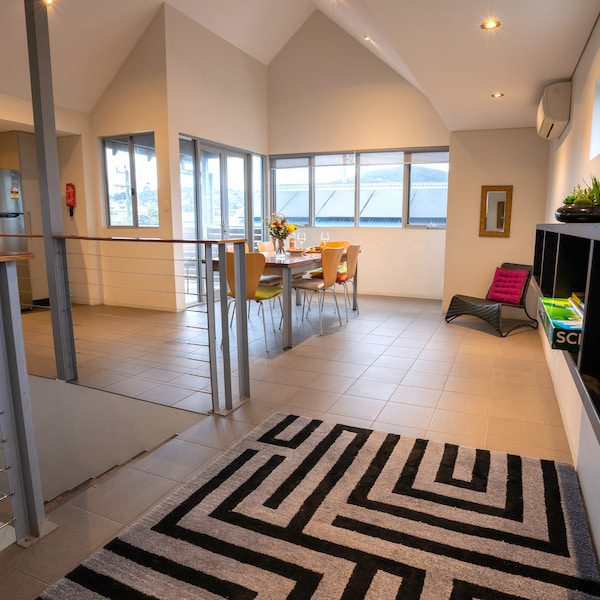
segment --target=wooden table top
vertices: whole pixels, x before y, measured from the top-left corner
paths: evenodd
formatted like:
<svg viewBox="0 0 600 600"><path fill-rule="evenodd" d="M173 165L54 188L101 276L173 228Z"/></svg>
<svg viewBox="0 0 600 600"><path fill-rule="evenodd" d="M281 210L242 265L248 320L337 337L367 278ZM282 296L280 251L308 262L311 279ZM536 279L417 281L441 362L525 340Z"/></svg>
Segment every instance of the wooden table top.
<svg viewBox="0 0 600 600"><path fill-rule="evenodd" d="M8 253L4 253L0 254L0 263L3 263L17 261L30 260L34 258L34 256L32 253L24 252L10 252Z"/></svg>

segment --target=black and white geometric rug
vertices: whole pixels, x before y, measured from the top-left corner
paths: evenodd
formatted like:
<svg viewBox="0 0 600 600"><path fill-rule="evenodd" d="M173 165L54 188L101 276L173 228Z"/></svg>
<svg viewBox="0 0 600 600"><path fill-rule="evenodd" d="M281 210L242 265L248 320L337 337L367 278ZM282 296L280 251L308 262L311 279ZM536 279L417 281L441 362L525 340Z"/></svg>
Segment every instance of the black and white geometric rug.
<svg viewBox="0 0 600 600"><path fill-rule="evenodd" d="M68 600L108 598L133 600L155 598L168 600L228 598L237 599L363 599L492 600L600 598L600 579L574 469L569 465L410 438L288 415L274 415L204 471L43 594L42 598Z"/></svg>

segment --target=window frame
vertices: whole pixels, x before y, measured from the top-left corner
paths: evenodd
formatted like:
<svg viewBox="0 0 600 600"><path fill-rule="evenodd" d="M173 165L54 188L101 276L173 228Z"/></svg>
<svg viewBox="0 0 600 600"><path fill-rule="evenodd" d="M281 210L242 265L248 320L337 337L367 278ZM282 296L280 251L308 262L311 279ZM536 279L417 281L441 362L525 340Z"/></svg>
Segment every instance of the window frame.
<svg viewBox="0 0 600 600"><path fill-rule="evenodd" d="M309 179L309 224L301 227L320 228L328 228L315 225L315 157L322 156L353 154L355 158L354 164L355 172L354 199L354 224L350 226L331 227L341 229L350 227L368 229L446 229L447 225L433 227L425 224L410 224L410 216L411 168L413 155L428 153L441 152L449 153L449 146L436 146L432 147L390 148L300 153L269 155L268 171L270 183L269 188L269 214L276 210L276 177L272 176L276 168L276 161L282 159L304 158L308 159ZM402 224L398 227L374 227L366 225L360 225L360 177L361 155L373 153L383 153L385 152L400 152L404 153L403 172L402 211Z"/></svg>
<svg viewBox="0 0 600 600"><path fill-rule="evenodd" d="M157 185L157 202L158 224L154 226L144 225L139 225L138 199L135 160L134 138L139 136L152 135L154 142L154 150L157 163L157 182L158 180L158 160L156 156L156 135L154 131L148 131L135 133L106 136L101 138L103 168L104 174L105 198L105 207L106 211L107 227L113 229L148 229L155 230L160 228L160 218L158 184ZM106 156L106 143L112 140L118 140L127 141L129 158L130 180L130 193L132 201L132 225L116 225L111 223L110 193L109 188L108 166Z"/></svg>
<svg viewBox="0 0 600 600"><path fill-rule="evenodd" d="M246 172L245 185L246 190L244 203L246 215L245 237L253 248L256 241L254 233L254 198L253 157L259 157L262 161L261 183L262 187L262 197L261 201L262 217L261 229L262 239L266 239L267 232L265 219L269 214L270 203L269 192L269 183L268 179L269 169L268 155L192 135L180 131L177 139L184 139L193 142L195 146L197 179L196 202L197 207L202 196L202 176L201 155L202 151L213 152L220 155L222 160L225 155L236 155L244 159ZM198 239L202 239L203 224L201 210L198 216ZM226 181L221 181L221 193L227 193Z"/></svg>

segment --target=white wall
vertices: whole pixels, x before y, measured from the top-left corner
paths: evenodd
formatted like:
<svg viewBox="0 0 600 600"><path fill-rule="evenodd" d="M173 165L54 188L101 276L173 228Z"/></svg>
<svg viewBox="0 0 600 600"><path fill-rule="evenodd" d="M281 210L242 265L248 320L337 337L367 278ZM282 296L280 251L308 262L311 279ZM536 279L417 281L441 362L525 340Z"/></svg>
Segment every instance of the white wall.
<svg viewBox="0 0 600 600"><path fill-rule="evenodd" d="M600 27L596 26L573 78L571 120L562 136L551 144L546 213L546 222L555 222L554 212L576 184L590 183L590 176L593 174L600 177L600 155L590 161L590 145L596 85L600 77Z"/></svg>
<svg viewBox="0 0 600 600"><path fill-rule="evenodd" d="M320 12L315 11L269 66L269 154L398 148L448 146L449 133L427 98ZM331 237L363 245L360 261L360 291L364 293L434 298L442 297L445 237L445 231L428 229L328 228ZM307 230L309 241L319 242L319 230Z"/></svg>
<svg viewBox="0 0 600 600"><path fill-rule="evenodd" d="M174 238L182 239L179 169L179 133L262 154L268 153L267 85L267 67L167 4L165 8L166 62L170 149L172 225ZM181 309L185 307L183 257L183 247L179 245L174 248L177 308Z"/></svg>
<svg viewBox="0 0 600 600"><path fill-rule="evenodd" d="M503 262L532 264L535 236L535 225L543 221L545 209L548 151L547 142L537 136L534 128L452 132L450 140L450 160L448 222L446 236L444 303L445 308L453 295L458 293L480 297L486 293L492 280L495 268ZM481 190L483 185L513 185L511 231L510 238L479 237Z"/></svg>
<svg viewBox="0 0 600 600"><path fill-rule="evenodd" d="M545 222L555 222L554 212L577 183L590 182L590 175L600 176L600 156L590 160L590 145L595 91L600 75L600 27L596 26L573 78L571 120L563 135L551 144L550 151L547 200ZM545 343L546 355L562 414L566 432L582 489L596 547L600 549L600 480L597 475L600 462L600 446L576 388L562 352L550 350Z"/></svg>
<svg viewBox="0 0 600 600"><path fill-rule="evenodd" d="M44 499L49 500L114 467L124 463L145 450L153 449L174 435L182 432L201 420L201 415L101 391L38 377L30 376L29 381L36 443L39 459Z"/></svg>
<svg viewBox="0 0 600 600"><path fill-rule="evenodd" d="M168 239L173 237L173 209L171 203L170 134L168 123L166 66L165 9L163 5L94 108L91 115L91 127L94 140L96 189L94 196L98 235L105 236L150 237ZM146 132L155 133L155 139L158 170L159 228L108 227L102 151L100 137ZM176 303L173 258L175 248L170 244L102 242L96 245L101 255L102 286L101 291L104 304L168 310L176 310Z"/></svg>

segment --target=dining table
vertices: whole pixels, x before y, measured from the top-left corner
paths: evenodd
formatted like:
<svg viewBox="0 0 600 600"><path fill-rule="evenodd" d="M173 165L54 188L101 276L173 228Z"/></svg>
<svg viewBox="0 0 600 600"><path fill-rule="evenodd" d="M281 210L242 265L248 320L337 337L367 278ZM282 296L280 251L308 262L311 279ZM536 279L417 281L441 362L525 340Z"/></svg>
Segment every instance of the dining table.
<svg viewBox="0 0 600 600"><path fill-rule="evenodd" d="M293 323L292 319L293 283L294 275L305 273L322 267L322 258L320 252L288 253L284 256L278 256L275 252L264 253L266 260L263 275L276 275L282 278L283 344L284 349L291 348L293 344ZM357 310L357 296L358 268L353 281L353 295L352 306L353 310ZM300 291L296 289L296 305L301 306L301 298ZM345 252L341 260L345 263L347 257Z"/></svg>
<svg viewBox="0 0 600 600"><path fill-rule="evenodd" d="M272 252L263 252L266 260L263 275L276 275L282 278L282 326L283 348L287 349L293 347L293 313L292 309L293 295L293 279L295 275L302 274L322 267L322 258L320 252L307 252L286 253L284 257ZM358 305L358 266L353 280L352 309L357 311ZM302 304L300 291L296 289L295 302L298 307ZM341 259L342 263L348 259L345 252ZM218 260L214 258L214 264L218 269Z"/></svg>

